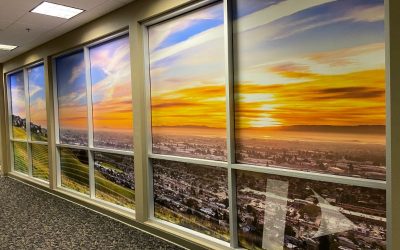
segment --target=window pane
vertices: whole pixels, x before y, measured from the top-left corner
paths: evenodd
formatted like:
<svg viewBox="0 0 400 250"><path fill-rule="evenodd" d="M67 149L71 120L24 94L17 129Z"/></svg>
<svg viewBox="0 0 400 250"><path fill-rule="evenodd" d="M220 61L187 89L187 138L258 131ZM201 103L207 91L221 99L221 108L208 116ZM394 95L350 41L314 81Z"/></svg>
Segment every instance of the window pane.
<svg viewBox="0 0 400 250"><path fill-rule="evenodd" d="M14 163L14 170L20 172L27 174L28 174L28 160L27 149L27 145L26 143L18 142L13 142Z"/></svg>
<svg viewBox="0 0 400 250"><path fill-rule="evenodd" d="M65 56L56 59L57 86L59 115L60 139L60 143L76 145L88 145L87 118L87 106L86 85L86 81L84 57L83 51L79 51L79 52Z"/></svg>
<svg viewBox="0 0 400 250"><path fill-rule="evenodd" d="M26 122L25 97L24 80L24 76L23 71L19 71L19 72L9 75L10 94L11 98L11 102L12 124L12 134L14 139L26 139Z"/></svg>
<svg viewBox="0 0 400 250"><path fill-rule="evenodd" d="M223 4L212 5L212 6L200 9L156 25L149 27L149 47L152 117L153 153L174 155L224 161L226 160L226 137L224 61Z"/></svg>
<svg viewBox="0 0 400 250"><path fill-rule="evenodd" d="M30 119L31 123L30 125L31 133L31 137L33 141L47 141L47 122L46 99L45 88L44 69L44 65L40 64L27 70L28 74L28 78L30 101Z"/></svg>
<svg viewBox="0 0 400 250"><path fill-rule="evenodd" d="M95 179L96 193L96 197L115 204L133 209L134 207L135 190L134 185L134 160L132 156L125 156L99 152L95 152L94 155Z"/></svg>
<svg viewBox="0 0 400 250"><path fill-rule="evenodd" d="M89 194L89 177L88 156L87 151L83 150L64 148L60 148L61 177L61 185L63 186L85 194Z"/></svg>
<svg viewBox="0 0 400 250"><path fill-rule="evenodd" d="M154 194L154 203L155 217L217 238L225 241L229 241L229 207L227 180L227 171L220 168L161 160L153 160Z"/></svg>
<svg viewBox="0 0 400 250"><path fill-rule="evenodd" d="M32 148L32 176L36 178L42 179L48 181L49 179L49 170L48 149L48 145L31 144Z"/></svg>
<svg viewBox="0 0 400 250"><path fill-rule="evenodd" d="M235 63L236 73L235 77L237 162L244 163L358 177L385 180L385 162L385 53L384 18L384 0L368 1L342 0L317 3L313 1L298 2L294 0L278 1L236 0L236 21L235 44L236 58Z"/></svg>
<svg viewBox="0 0 400 250"><path fill-rule="evenodd" d="M372 189L331 183L257 173L238 171L237 180L238 222L239 241L241 246L250 249L386 249L386 215L385 190Z"/></svg>
<svg viewBox="0 0 400 250"><path fill-rule="evenodd" d="M124 37L113 40L94 47L90 48L91 77L92 83L93 109L94 143L94 147L102 147L129 150L133 150L133 123L130 63L129 36Z"/></svg>

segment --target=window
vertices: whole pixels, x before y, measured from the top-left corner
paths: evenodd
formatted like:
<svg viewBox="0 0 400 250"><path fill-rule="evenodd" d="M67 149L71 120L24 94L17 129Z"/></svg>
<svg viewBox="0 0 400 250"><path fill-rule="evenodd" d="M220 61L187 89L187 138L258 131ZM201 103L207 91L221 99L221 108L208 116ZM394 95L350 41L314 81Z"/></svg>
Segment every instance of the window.
<svg viewBox="0 0 400 250"><path fill-rule="evenodd" d="M239 240L240 246L250 249L262 249L293 248L308 249L307 247L318 249L341 249L345 248L358 249L386 249L386 190L376 189L315 181L242 171L238 171L237 182L237 199Z"/></svg>
<svg viewBox="0 0 400 250"><path fill-rule="evenodd" d="M236 106L236 159L240 163L291 169L382 180L385 180L386 165L385 148L385 68L384 1L340 1L298 4L293 1L255 1L250 8L247 0L236 0L237 32L235 36L237 56L235 76Z"/></svg>
<svg viewBox="0 0 400 250"><path fill-rule="evenodd" d="M227 173L226 169L205 166L201 165L177 162L161 160L152 160L154 180L154 214L156 218L165 220L217 238L222 240L229 241L229 206L227 180Z"/></svg>
<svg viewBox="0 0 400 250"><path fill-rule="evenodd" d="M223 4L217 3L198 8L167 20L162 20L147 27L148 41L149 74L150 78L149 87L151 115L151 132L152 144L150 157L153 173L154 207L154 217L158 219L190 229L223 241L229 241L229 206L226 163L227 159L226 134L226 115L224 43L224 21Z"/></svg>
<svg viewBox="0 0 400 250"><path fill-rule="evenodd" d="M39 63L22 69L13 73L8 74L7 81L8 79L10 105L11 129L10 133L12 142L11 147L13 165L13 170L33 177L41 180L48 181L49 165L48 160L47 137L47 123L46 98L44 72L44 67L43 63Z"/></svg>
<svg viewBox="0 0 400 250"><path fill-rule="evenodd" d="M148 91L149 99L148 152L152 174L154 201L154 221L187 231L189 229L230 243L233 248L241 247L249 249L345 249L384 249L386 244L386 231L385 80L384 0L370 1L288 1L235 0L231 2L203 1L147 23L145 42L148 46Z"/></svg>
<svg viewBox="0 0 400 250"><path fill-rule="evenodd" d="M59 185L66 188L122 208L134 209L134 170L133 147L133 120L129 39L128 35L117 35L71 53L55 58L57 88L56 92L58 109L58 132L57 144L59 155Z"/></svg>
<svg viewBox="0 0 400 250"><path fill-rule="evenodd" d="M226 161L226 146L225 89L223 17L223 4L215 4L151 26L148 29L151 88L151 110L153 153L197 158L221 161Z"/></svg>

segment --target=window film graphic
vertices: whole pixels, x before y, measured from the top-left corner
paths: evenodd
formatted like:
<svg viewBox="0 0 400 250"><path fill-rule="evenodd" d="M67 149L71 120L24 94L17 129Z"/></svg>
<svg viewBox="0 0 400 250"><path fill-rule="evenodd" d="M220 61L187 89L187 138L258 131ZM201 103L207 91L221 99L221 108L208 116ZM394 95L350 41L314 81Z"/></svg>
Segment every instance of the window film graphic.
<svg viewBox="0 0 400 250"><path fill-rule="evenodd" d="M12 135L13 139L20 139L25 140L27 139L26 128L26 114L25 97L24 78L24 74L22 70L20 71L9 75L8 78L10 89L11 104L12 128Z"/></svg>
<svg viewBox="0 0 400 250"><path fill-rule="evenodd" d="M235 64L236 158L239 163L244 163L365 178L384 180L386 171L385 160L385 81L384 0L359 0L279 1L237 0L235 8Z"/></svg>
<svg viewBox="0 0 400 250"><path fill-rule="evenodd" d="M27 144L22 142L12 142L13 147L14 159L14 170L23 173L28 174L28 161Z"/></svg>
<svg viewBox="0 0 400 250"><path fill-rule="evenodd" d="M94 152L94 158L96 197L109 202L132 209L134 209L135 188L134 181L134 160L132 156L127 156L98 152Z"/></svg>
<svg viewBox="0 0 400 250"><path fill-rule="evenodd" d="M83 50L75 53L60 57L56 59L57 92L58 96L58 110L60 143L74 145L88 145L87 118L87 106L86 83L85 64Z"/></svg>
<svg viewBox="0 0 400 250"><path fill-rule="evenodd" d="M133 122L132 101L130 56L129 39L128 35L112 40L90 48L90 67L92 86L93 114L94 138L94 147L101 147L125 150L133 150Z"/></svg>
<svg viewBox="0 0 400 250"><path fill-rule="evenodd" d="M60 154L61 176L61 184L62 186L85 194L89 194L89 176L88 155L87 151L83 150L66 148L60 148Z"/></svg>
<svg viewBox="0 0 400 250"><path fill-rule="evenodd" d="M42 179L46 181L50 180L49 179L49 167L48 150L48 146L46 145L35 144L31 144L32 156L32 176L36 178Z"/></svg>
<svg viewBox="0 0 400 250"><path fill-rule="evenodd" d="M229 207L227 180L227 170L218 168L192 164L160 160L152 160L154 184L154 203L155 217L214 237L225 241L229 241Z"/></svg>
<svg viewBox="0 0 400 250"><path fill-rule="evenodd" d="M47 116L46 105L45 82L44 66L45 65L41 64L27 69L28 77L29 98L30 106L30 119L31 141L47 141Z"/></svg>
<svg viewBox="0 0 400 250"><path fill-rule="evenodd" d="M151 88L152 126L153 153L199 158L222 161L226 161L226 137L224 60L223 4L215 4L149 27L148 29Z"/></svg>
<svg viewBox="0 0 400 250"><path fill-rule="evenodd" d="M384 190L352 186L258 173L238 171L237 178L237 197L239 241L241 247L252 249L386 249L386 195Z"/></svg>

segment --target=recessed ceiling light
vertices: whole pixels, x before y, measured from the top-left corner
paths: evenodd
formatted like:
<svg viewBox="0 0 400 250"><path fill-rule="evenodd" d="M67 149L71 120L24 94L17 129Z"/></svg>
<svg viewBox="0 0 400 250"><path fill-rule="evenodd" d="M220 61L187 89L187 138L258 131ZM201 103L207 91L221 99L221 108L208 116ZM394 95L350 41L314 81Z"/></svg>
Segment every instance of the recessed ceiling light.
<svg viewBox="0 0 400 250"><path fill-rule="evenodd" d="M3 50L10 51L18 47L19 46L10 45L0 44L0 50Z"/></svg>
<svg viewBox="0 0 400 250"><path fill-rule="evenodd" d="M84 10L66 6L58 4L48 2L44 1L46 2L43 2L31 11L31 12L41 14L57 17L68 19L69 19L79 14L84 11Z"/></svg>

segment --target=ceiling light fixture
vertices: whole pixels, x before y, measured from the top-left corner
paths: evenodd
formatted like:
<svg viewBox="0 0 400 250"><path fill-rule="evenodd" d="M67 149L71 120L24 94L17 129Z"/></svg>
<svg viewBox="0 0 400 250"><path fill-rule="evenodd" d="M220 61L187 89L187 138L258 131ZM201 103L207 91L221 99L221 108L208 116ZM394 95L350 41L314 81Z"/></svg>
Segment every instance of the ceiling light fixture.
<svg viewBox="0 0 400 250"><path fill-rule="evenodd" d="M63 18L65 19L69 19L83 12L84 10L57 4L44 1L31 11L32 13L36 13L46 15Z"/></svg>
<svg viewBox="0 0 400 250"><path fill-rule="evenodd" d="M0 44L0 50L10 51L18 47L19 46L10 45Z"/></svg>

